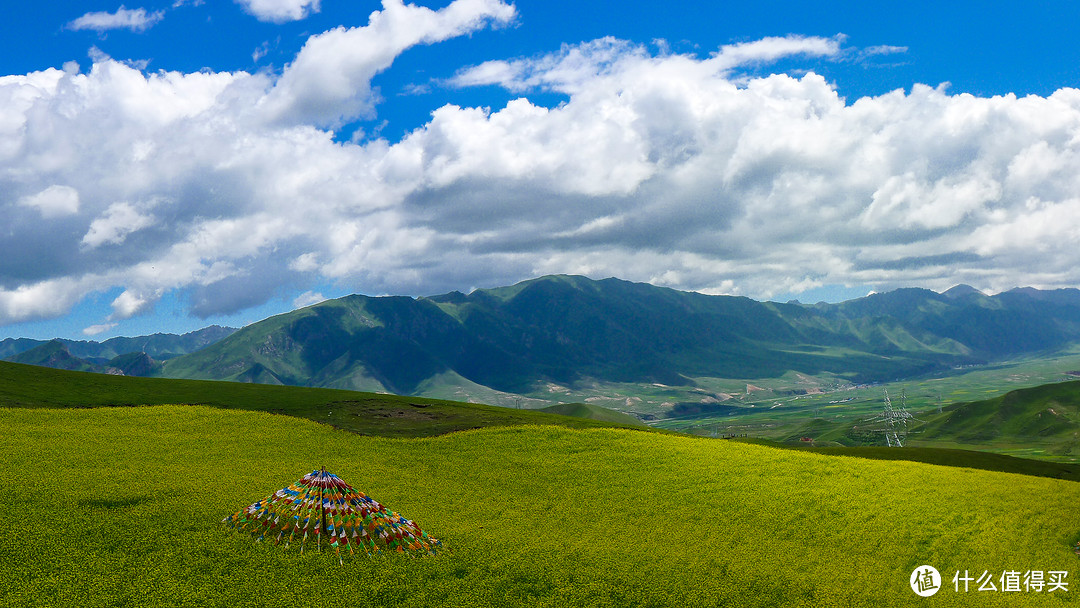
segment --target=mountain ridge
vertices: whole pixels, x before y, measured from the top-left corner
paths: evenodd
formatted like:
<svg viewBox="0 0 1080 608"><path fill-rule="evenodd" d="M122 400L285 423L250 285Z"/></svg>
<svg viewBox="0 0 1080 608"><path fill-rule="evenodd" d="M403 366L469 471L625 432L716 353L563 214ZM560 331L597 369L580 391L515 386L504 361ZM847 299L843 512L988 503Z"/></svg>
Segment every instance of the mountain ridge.
<svg viewBox="0 0 1080 608"><path fill-rule="evenodd" d="M161 360L193 352L227 336L237 331L233 328L213 325L180 335L160 333L145 336L112 338L102 342L59 339L44 341L25 338L10 338L0 341L0 358L7 361L67 370L142 376L156 375L159 371Z"/></svg>
<svg viewBox="0 0 1080 608"><path fill-rule="evenodd" d="M411 395L430 378L450 375L497 391L524 395L544 383L566 386L593 380L692 387L699 377L757 378L778 376L788 371L835 374L855 382L870 382L993 361L1007 356L1060 349L1080 339L1080 292L1015 290L992 296L965 289L944 294L913 287L834 304L760 302L740 296L713 296L609 278L600 281L572 275L550 275L503 287L422 297L351 295L275 316L246 327L200 351L163 362L162 376L230 380L385 391Z"/></svg>

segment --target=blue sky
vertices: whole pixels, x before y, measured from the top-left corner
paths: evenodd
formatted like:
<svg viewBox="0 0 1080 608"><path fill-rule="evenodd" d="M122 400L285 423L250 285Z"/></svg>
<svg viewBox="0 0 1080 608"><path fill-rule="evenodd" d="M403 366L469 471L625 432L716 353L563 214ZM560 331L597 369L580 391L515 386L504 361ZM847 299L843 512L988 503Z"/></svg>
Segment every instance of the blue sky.
<svg viewBox="0 0 1080 608"><path fill-rule="evenodd" d="M1077 287L1080 214L1080 46L1073 41L1080 10L1074 3L863 3L849 2L667 3L462 0L413 4L324 0L180 0L173 2L64 2L8 5L0 22L0 208L9 226L0 232L0 336L87 338L188 331L213 323L241 325L324 298L352 293L421 295L499 285L554 272L613 276L683 289L775 299L836 300L905 285L942 289L964 281L990 293L1018 286Z"/></svg>

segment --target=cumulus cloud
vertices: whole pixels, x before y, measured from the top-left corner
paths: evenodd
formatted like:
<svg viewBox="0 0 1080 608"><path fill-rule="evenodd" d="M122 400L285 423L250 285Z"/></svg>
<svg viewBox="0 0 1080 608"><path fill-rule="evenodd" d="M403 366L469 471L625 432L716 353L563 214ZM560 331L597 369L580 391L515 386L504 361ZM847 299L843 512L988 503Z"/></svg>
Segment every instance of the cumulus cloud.
<svg viewBox="0 0 1080 608"><path fill-rule="evenodd" d="M60 315L88 294L117 289L109 324L146 312L166 293L177 293L197 317L232 312L329 282L367 293L430 293L500 284L554 271L620 277L706 292L769 297L836 283L877 290L906 284L942 289L962 281L989 292L1024 284L1050 288L1080 284L1080 196L1080 91L1065 88L1047 97L976 97L922 85L871 98L846 100L817 73L747 77L741 68L799 56L846 60L841 38L794 37L727 45L707 57L650 52L645 46L610 38L555 49L548 55L497 60L462 70L449 81L456 86L503 86L518 97L496 109L446 105L398 141L339 142L325 127L376 107L369 80L405 49L512 20L513 6L485 0L458 0L438 12L387 1L366 27L315 35L280 77L267 73L150 73L101 56L89 72L51 70L0 78L0 210L8 225L0 233L0 323ZM529 99L538 90L560 92L565 100L550 108ZM296 305L322 297L307 290Z"/></svg>
<svg viewBox="0 0 1080 608"><path fill-rule="evenodd" d="M73 30L93 30L100 33L111 29L128 29L134 32L142 32L153 26L164 18L164 11L157 11L149 13L143 8L129 9L122 6L113 13L105 12L89 12L67 24L67 28Z"/></svg>
<svg viewBox="0 0 1080 608"><path fill-rule="evenodd" d="M261 21L280 23L305 19L309 14L320 12L320 0L235 0L248 12Z"/></svg>
<svg viewBox="0 0 1080 608"><path fill-rule="evenodd" d="M515 7L498 0L457 0L439 11L395 0L383 0L383 10L371 13L367 26L350 28L341 27L310 37L269 93L259 104L268 120L283 124L313 124L321 126L335 126L347 120L372 114L377 98L371 88L371 78L388 67L403 50L419 44L429 44L463 35L494 23L508 23L516 15Z"/></svg>
<svg viewBox="0 0 1080 608"><path fill-rule="evenodd" d="M35 209L40 213L42 218L53 218L77 213L79 208L79 198L78 191L71 187L59 185L52 185L38 193L20 198L17 204Z"/></svg>
<svg viewBox="0 0 1080 608"><path fill-rule="evenodd" d="M82 244L92 248L97 247L105 243L118 244L123 243L128 234L149 226L155 221L151 215L143 215L132 204L122 202L110 205L102 216L95 219L91 222L88 230L81 240Z"/></svg>

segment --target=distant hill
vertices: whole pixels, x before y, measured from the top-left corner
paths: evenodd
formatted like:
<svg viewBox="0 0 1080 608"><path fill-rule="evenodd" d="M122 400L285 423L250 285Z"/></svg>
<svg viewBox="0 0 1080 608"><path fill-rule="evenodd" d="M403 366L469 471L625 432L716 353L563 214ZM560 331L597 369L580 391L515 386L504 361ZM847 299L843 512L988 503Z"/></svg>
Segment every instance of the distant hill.
<svg viewBox="0 0 1080 608"><path fill-rule="evenodd" d="M233 333L237 329L215 325L181 335L164 333L134 337L116 337L101 342L60 339L48 341L23 338L8 338L0 341L0 357L9 360L14 356L53 341L59 342L65 345L69 353L76 357L86 359L109 359L121 355L138 352L145 353L156 360L162 360L196 351Z"/></svg>
<svg viewBox="0 0 1080 608"><path fill-rule="evenodd" d="M613 279L599 280L560 275L539 278L507 287L421 298L346 296L254 323L197 352L163 362L164 376L382 391L404 394L422 393L436 383L454 382L512 393L526 393L547 382L568 385L591 380L691 387L697 378L774 378L792 370L810 374L828 372L856 382L870 382L942 371L955 366L985 363L1020 354L1052 352L1080 340L1080 291L1019 289L992 296L961 286L942 294L923 289L903 289L836 304L772 303L731 296L710 296Z"/></svg>
<svg viewBox="0 0 1080 608"><path fill-rule="evenodd" d="M917 420L909 425L911 432L907 437L908 445L930 446L984 450L1021 448L1026 456L1051 459L1080 456L1080 381L1067 381L1014 390L1000 396L984 400L954 403L940 408L911 412ZM873 425L849 419L835 420L818 417L808 418L805 423L784 439L789 442L798 442L799 437L813 437L816 443L826 445L833 443L848 446L881 445L881 432L869 430Z"/></svg>
<svg viewBox="0 0 1080 608"><path fill-rule="evenodd" d="M942 413L929 417L925 426L921 428L920 439L942 440L947 439L974 445L988 445L1002 440L1025 445L1051 445L1055 455L1080 454L1080 381L1068 381L1012 391L999 397L981 401L954 404L943 408Z"/></svg>
<svg viewBox="0 0 1080 608"><path fill-rule="evenodd" d="M563 403L541 408L537 411L602 421L634 426L645 426L642 422L633 416L593 404L583 403Z"/></svg>
<svg viewBox="0 0 1080 608"><path fill-rule="evenodd" d="M15 339L10 338L0 341L0 357L12 362L69 370L141 376L157 375L160 370L160 360L193 352L233 333L236 329L217 326L209 327L182 335L160 333L148 336L132 337L117 337L102 342L55 339L50 341L42 341L23 338Z"/></svg>
<svg viewBox="0 0 1080 608"><path fill-rule="evenodd" d="M53 340L33 347L28 350L8 358L11 362L48 367L58 369L78 371L89 371L102 373L106 371L104 367L74 356L70 352L66 345L59 340Z"/></svg>

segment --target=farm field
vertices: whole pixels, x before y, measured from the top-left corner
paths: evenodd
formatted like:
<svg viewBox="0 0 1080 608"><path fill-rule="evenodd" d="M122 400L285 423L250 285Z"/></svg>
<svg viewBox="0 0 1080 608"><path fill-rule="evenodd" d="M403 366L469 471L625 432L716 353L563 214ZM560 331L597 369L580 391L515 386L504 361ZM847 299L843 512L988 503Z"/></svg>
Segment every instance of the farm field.
<svg viewBox="0 0 1080 608"><path fill-rule="evenodd" d="M854 426L863 425L881 411L884 391L888 390L895 404L901 403L901 394L906 395L906 408L923 421L930 422L954 404L995 398L1014 390L1076 379L1067 372L1080 370L1080 355L1068 354L1054 357L1017 360L996 365L963 369L950 376L908 379L877 385L846 385L825 379L794 374L767 382L753 381L756 389L721 404L729 407L721 412L671 417L651 422L654 427L707 436L737 434L782 441L807 436L832 439ZM1068 462L1080 462L1080 454L1058 453L1049 445L1039 445L1039 439L1018 441L1008 436L973 443L940 438L925 438L915 433L909 436L909 444L913 446L988 450L1016 456Z"/></svg>
<svg viewBox="0 0 1080 608"><path fill-rule="evenodd" d="M0 408L0 475L7 481L0 503L7 525L0 537L1 605L14 606L208 605L385 606L770 606L1029 605L1073 605L1079 560L1069 549L1080 537L1080 483L906 462L839 458L744 443L625 430L528 426L493 428L412 439L359 436L299 418L203 406L161 406L79 409ZM288 484L320 464L443 540L446 551L433 559L392 556L353 559L340 566L332 554L299 554L223 531L224 516ZM954 571L1069 571L1069 592L954 592L951 580ZM907 585L911 571L924 563L942 571L946 587L928 601L917 598Z"/></svg>

